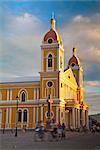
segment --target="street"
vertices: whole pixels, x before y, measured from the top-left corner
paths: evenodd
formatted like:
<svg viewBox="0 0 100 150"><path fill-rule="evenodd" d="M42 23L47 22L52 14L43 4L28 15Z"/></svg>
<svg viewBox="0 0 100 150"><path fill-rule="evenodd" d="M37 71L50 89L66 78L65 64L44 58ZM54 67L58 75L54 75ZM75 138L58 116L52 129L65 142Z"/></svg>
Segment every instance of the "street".
<svg viewBox="0 0 100 150"><path fill-rule="evenodd" d="M15 138L14 133L9 132L5 132L4 135L1 131L0 134L0 150L74 150L100 150L100 132L94 133L89 133L91 132L86 133L70 132L66 132L66 139L61 141L49 141L45 139L45 141L39 142L41 141L35 142L34 139L34 133L31 131L27 131L24 133L20 131L19 133L18 131L18 136L16 137Z"/></svg>

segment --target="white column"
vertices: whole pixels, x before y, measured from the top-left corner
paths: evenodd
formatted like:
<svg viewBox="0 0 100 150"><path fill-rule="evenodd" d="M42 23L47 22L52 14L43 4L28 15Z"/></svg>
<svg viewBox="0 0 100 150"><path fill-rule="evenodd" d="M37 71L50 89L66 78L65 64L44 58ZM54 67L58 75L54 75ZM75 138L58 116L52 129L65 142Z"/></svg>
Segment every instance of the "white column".
<svg viewBox="0 0 100 150"><path fill-rule="evenodd" d="M9 128L11 128L11 125L12 121L11 123L12 115L12 108L9 108Z"/></svg>
<svg viewBox="0 0 100 150"><path fill-rule="evenodd" d="M0 111L0 130L2 126L2 108Z"/></svg>
<svg viewBox="0 0 100 150"><path fill-rule="evenodd" d="M43 106L41 106L41 121L43 121Z"/></svg>
<svg viewBox="0 0 100 150"><path fill-rule="evenodd" d="M6 122L5 127L8 128L8 107L6 110Z"/></svg>
<svg viewBox="0 0 100 150"><path fill-rule="evenodd" d="M37 116L36 114L37 118L36 119L38 123L38 110L39 108L37 106Z"/></svg>
<svg viewBox="0 0 100 150"><path fill-rule="evenodd" d="M69 125L71 128L72 124L72 111L70 109L69 114L69 121L70 121Z"/></svg>
<svg viewBox="0 0 100 150"><path fill-rule="evenodd" d="M72 108L72 125L75 130L75 108Z"/></svg>
<svg viewBox="0 0 100 150"><path fill-rule="evenodd" d="M75 129L77 125L77 116L76 118L77 112L75 107Z"/></svg>
<svg viewBox="0 0 100 150"><path fill-rule="evenodd" d="M39 99L39 88L37 88L37 99Z"/></svg>
<svg viewBox="0 0 100 150"><path fill-rule="evenodd" d="M36 99L36 88L34 88L34 99Z"/></svg>
<svg viewBox="0 0 100 150"><path fill-rule="evenodd" d="M58 108L58 104L56 107L56 123L58 123L58 111L59 113Z"/></svg>
<svg viewBox="0 0 100 150"><path fill-rule="evenodd" d="M10 100L12 100L12 89L10 89Z"/></svg>
<svg viewBox="0 0 100 150"><path fill-rule="evenodd" d="M85 112L86 111L82 110L82 124L84 127L85 123Z"/></svg>
<svg viewBox="0 0 100 150"><path fill-rule="evenodd" d="M80 110L78 108L78 128L80 128Z"/></svg>
<svg viewBox="0 0 100 150"><path fill-rule="evenodd" d="M7 101L9 101L9 99L10 89L7 89Z"/></svg>
<svg viewBox="0 0 100 150"><path fill-rule="evenodd" d="M69 120L68 119L69 111L66 110L65 113L65 125L67 129L68 127L68 122Z"/></svg>

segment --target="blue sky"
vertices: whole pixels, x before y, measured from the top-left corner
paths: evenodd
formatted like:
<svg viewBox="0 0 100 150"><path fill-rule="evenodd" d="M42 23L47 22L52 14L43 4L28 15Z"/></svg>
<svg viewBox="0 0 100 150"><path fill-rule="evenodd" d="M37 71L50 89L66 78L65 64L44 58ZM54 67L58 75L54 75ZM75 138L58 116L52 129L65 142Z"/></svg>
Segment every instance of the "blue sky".
<svg viewBox="0 0 100 150"><path fill-rule="evenodd" d="M72 56L72 48L75 47L77 48L77 55L80 57L84 72L84 81L85 96L86 102L88 102L91 108L89 113L95 113L100 112L99 105L100 107L100 99L99 101L100 95L100 2L95 0L93 1L75 1L77 0L69 1L61 1L63 0L55 1L43 1L21 0L1 0L0 3L0 71L0 78L9 77L38 75L41 67L41 51L40 47L44 34L49 30L50 24L50 18L53 11L56 21L56 27L62 38L64 46L65 52L65 66L67 66L68 59Z"/></svg>

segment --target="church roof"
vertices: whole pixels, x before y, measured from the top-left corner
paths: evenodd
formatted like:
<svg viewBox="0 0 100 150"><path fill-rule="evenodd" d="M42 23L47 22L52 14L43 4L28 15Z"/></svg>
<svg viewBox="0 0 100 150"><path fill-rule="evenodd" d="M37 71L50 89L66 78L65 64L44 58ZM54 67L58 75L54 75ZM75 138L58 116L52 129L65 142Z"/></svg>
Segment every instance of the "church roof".
<svg viewBox="0 0 100 150"><path fill-rule="evenodd" d="M8 78L4 78L0 79L0 84L14 83L25 83L28 82L26 83L35 82L39 82L40 81L40 77L38 76L25 76L27 77L22 77Z"/></svg>

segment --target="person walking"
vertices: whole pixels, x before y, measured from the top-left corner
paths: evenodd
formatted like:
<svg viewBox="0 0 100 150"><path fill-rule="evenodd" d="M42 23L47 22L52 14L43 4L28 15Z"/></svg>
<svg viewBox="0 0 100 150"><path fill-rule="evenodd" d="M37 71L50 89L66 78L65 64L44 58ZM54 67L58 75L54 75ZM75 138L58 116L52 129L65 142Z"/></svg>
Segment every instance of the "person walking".
<svg viewBox="0 0 100 150"><path fill-rule="evenodd" d="M65 124L63 122L61 128L62 126L62 138L65 138L66 134L65 136Z"/></svg>

